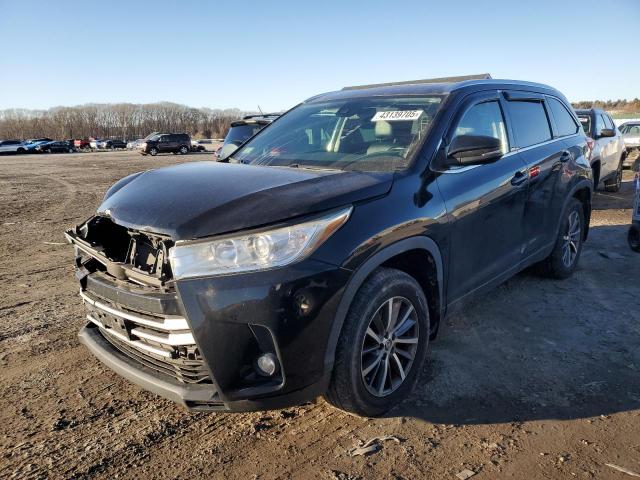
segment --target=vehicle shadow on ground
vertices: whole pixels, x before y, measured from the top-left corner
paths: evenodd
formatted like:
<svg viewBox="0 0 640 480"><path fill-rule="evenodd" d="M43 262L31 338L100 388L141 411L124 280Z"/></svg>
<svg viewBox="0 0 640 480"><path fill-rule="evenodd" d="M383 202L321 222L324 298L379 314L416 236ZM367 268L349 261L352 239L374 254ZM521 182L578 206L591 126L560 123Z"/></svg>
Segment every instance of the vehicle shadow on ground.
<svg viewBox="0 0 640 480"><path fill-rule="evenodd" d="M528 271L518 275L482 299L478 299L444 322L438 338L432 345L430 359L412 396L399 407L390 412L389 416L411 416L435 423L456 424L497 423L542 419L576 419L640 409L640 256L628 249L625 242L626 226L594 226L584 249L579 268L571 279L560 281L541 278ZM615 259L605 258L600 252L605 248L618 254Z"/></svg>
<svg viewBox="0 0 640 480"><path fill-rule="evenodd" d="M628 171L628 170L624 172L623 181L619 192L606 192L604 188L600 187L594 194L593 207L593 211L632 208L634 191L634 172Z"/></svg>

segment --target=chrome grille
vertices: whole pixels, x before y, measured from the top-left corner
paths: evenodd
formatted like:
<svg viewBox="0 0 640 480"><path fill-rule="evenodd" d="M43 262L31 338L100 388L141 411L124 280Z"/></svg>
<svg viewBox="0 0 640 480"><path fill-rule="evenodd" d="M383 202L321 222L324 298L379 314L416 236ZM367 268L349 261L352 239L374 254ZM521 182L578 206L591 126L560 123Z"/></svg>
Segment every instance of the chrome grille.
<svg viewBox="0 0 640 480"><path fill-rule="evenodd" d="M103 336L113 345L125 355L159 372L173 377L182 383L211 383L211 379L197 346L187 321L184 317L169 315L163 316L130 310L103 299L90 296L87 292L81 290L80 294L88 310L87 319L99 328Z"/></svg>

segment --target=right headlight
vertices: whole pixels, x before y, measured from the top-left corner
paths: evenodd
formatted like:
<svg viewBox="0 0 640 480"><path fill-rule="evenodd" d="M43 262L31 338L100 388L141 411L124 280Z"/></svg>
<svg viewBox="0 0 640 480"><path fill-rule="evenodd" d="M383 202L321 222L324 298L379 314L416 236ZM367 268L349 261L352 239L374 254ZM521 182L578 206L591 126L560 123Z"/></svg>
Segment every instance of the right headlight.
<svg viewBox="0 0 640 480"><path fill-rule="evenodd" d="M349 207L303 223L274 229L204 241L178 242L169 251L169 259L173 273L176 279L263 270L287 265L304 259L344 224L349 217L353 207Z"/></svg>

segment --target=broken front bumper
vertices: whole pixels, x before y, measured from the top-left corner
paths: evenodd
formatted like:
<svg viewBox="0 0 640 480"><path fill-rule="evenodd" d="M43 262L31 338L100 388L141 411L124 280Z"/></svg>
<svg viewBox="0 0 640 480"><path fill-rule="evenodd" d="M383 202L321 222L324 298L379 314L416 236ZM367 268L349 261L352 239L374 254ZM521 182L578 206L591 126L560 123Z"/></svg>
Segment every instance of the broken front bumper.
<svg viewBox="0 0 640 480"><path fill-rule="evenodd" d="M331 374L325 364L326 349L338 300L350 272L321 262L308 261L294 267L253 274L176 281L175 291L164 292L114 279L105 272L89 272L81 267L76 271L82 287L81 294L86 307L88 323L80 332L80 339L98 359L122 376L148 390L195 410L251 411L285 407L311 400L325 391ZM278 373L272 377L256 375L255 359L264 352L275 352L279 366Z"/></svg>

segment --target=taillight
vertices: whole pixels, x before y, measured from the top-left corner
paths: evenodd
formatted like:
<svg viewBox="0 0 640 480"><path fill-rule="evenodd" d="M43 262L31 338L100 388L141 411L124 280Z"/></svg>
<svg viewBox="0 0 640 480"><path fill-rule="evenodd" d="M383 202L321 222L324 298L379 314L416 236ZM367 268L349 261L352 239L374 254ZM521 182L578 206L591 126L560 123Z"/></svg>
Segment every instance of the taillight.
<svg viewBox="0 0 640 480"><path fill-rule="evenodd" d="M590 157L595 145L595 140L589 137L587 137L586 140L587 146L587 150L585 153L586 158L589 159L590 159Z"/></svg>

